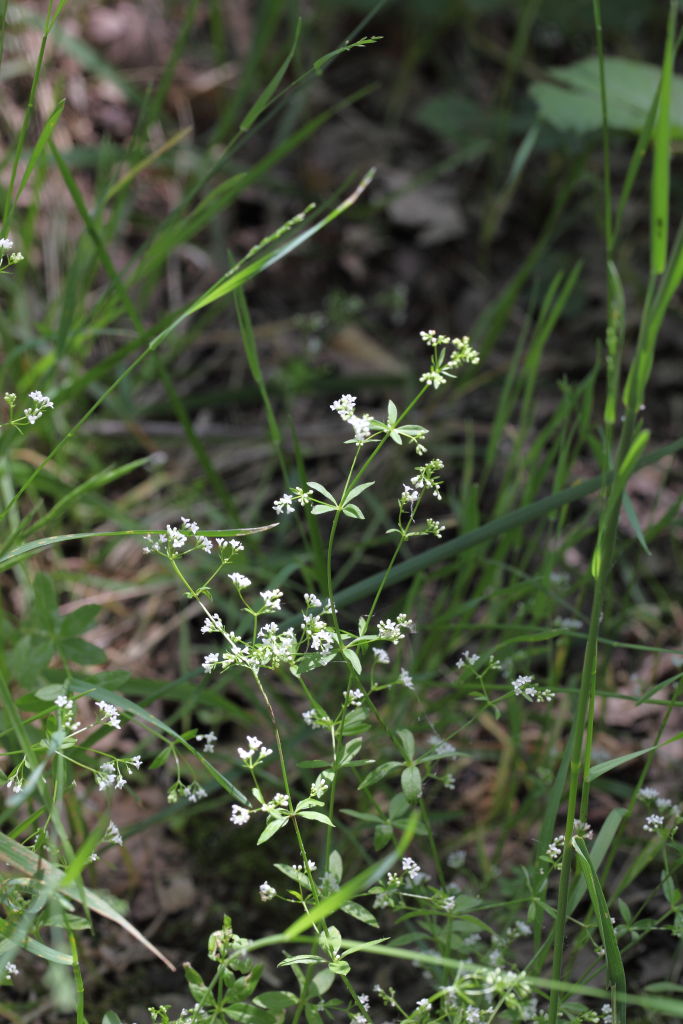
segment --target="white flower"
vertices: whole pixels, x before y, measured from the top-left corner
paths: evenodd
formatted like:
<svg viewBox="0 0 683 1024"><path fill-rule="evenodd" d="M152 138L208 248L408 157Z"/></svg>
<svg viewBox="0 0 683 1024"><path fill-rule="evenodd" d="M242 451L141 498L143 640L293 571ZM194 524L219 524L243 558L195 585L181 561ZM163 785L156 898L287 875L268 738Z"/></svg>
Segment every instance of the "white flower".
<svg viewBox="0 0 683 1024"><path fill-rule="evenodd" d="M200 800L206 798L208 795L205 789L200 784L194 781L183 788L183 796L191 803L196 803Z"/></svg>
<svg viewBox="0 0 683 1024"><path fill-rule="evenodd" d="M380 639L389 641L396 644L403 639L408 631L414 631L414 625L412 620L407 617L405 613L400 613L396 620L388 619L378 621L377 630Z"/></svg>
<svg viewBox="0 0 683 1024"><path fill-rule="evenodd" d="M111 787L121 788L118 784L119 777L116 766L113 762L105 762L95 776L97 782L98 790L102 791Z"/></svg>
<svg viewBox="0 0 683 1024"><path fill-rule="evenodd" d="M354 432L354 439L358 444L362 444L372 434L372 417L367 413L360 417L352 416L347 421Z"/></svg>
<svg viewBox="0 0 683 1024"><path fill-rule="evenodd" d="M546 854L551 860L556 861L561 858L564 846L564 835L557 835L547 847Z"/></svg>
<svg viewBox="0 0 683 1024"><path fill-rule="evenodd" d="M272 749L265 747L260 739L254 736L247 736L248 747L247 751L243 748L239 747L237 752L242 761L247 762L252 766L258 763L266 757L272 754Z"/></svg>
<svg viewBox="0 0 683 1024"><path fill-rule="evenodd" d="M407 873L411 880L415 880L421 873L421 869L414 859L410 857L404 857L402 860L402 870Z"/></svg>
<svg viewBox="0 0 683 1024"><path fill-rule="evenodd" d="M14 248L14 244L11 238L7 237L2 237L4 238L0 238L0 250L6 251L10 251Z"/></svg>
<svg viewBox="0 0 683 1024"><path fill-rule="evenodd" d="M655 800L660 796L659 792L656 788L652 787L642 787L639 792L639 798L645 800Z"/></svg>
<svg viewBox="0 0 683 1024"><path fill-rule="evenodd" d="M237 572L232 573L228 574L228 578L232 581L237 590L241 590L251 585L251 579Z"/></svg>
<svg viewBox="0 0 683 1024"><path fill-rule="evenodd" d="M664 825L664 819L662 815L652 814L647 817L643 826L644 831L653 832Z"/></svg>
<svg viewBox="0 0 683 1024"><path fill-rule="evenodd" d="M264 610L271 611L281 610L281 602L283 595L282 589L273 589L260 592L260 595L264 602Z"/></svg>
<svg viewBox="0 0 683 1024"><path fill-rule="evenodd" d="M332 724L329 718L321 718L315 710L314 708L310 708L300 714L305 723L312 729L328 729Z"/></svg>
<svg viewBox="0 0 683 1024"><path fill-rule="evenodd" d="M66 709L67 710L71 710L73 707L73 700L68 698L64 695L58 695L55 699L54 703L57 707Z"/></svg>
<svg viewBox="0 0 683 1024"><path fill-rule="evenodd" d="M259 887L259 893L261 901L267 902L273 899L276 894L276 889L267 882L263 882Z"/></svg>
<svg viewBox="0 0 683 1024"><path fill-rule="evenodd" d="M196 734L195 740L199 743L203 742L203 753L213 753L215 749L215 744L217 740L216 734L212 731L205 734Z"/></svg>
<svg viewBox="0 0 683 1024"><path fill-rule="evenodd" d="M220 616L214 613L205 618L203 626L201 628L201 633L222 632L225 628Z"/></svg>
<svg viewBox="0 0 683 1024"><path fill-rule="evenodd" d="M473 666L475 664L479 661L479 655L472 653L466 649L456 663L456 667L460 669L467 665Z"/></svg>
<svg viewBox="0 0 683 1024"><path fill-rule="evenodd" d="M553 693L548 688L540 690L533 684L533 677L526 675L519 675L511 684L515 695L520 696L531 702L549 702L553 700Z"/></svg>
<svg viewBox="0 0 683 1024"><path fill-rule="evenodd" d="M249 810L237 804L233 804L232 806L230 818L231 823L241 826L249 822L250 814Z"/></svg>
<svg viewBox="0 0 683 1024"><path fill-rule="evenodd" d="M218 665L220 657L218 653L213 652L206 655L203 660L202 667L205 673L211 672Z"/></svg>
<svg viewBox="0 0 683 1024"><path fill-rule="evenodd" d="M321 775L311 784L310 795L316 799L320 799L327 791L329 787L327 780Z"/></svg>
<svg viewBox="0 0 683 1024"><path fill-rule="evenodd" d="M375 660L380 664L390 664L390 659L388 653L382 648L373 647L372 652L375 657Z"/></svg>
<svg viewBox="0 0 683 1024"><path fill-rule="evenodd" d="M105 701L97 701L95 703L97 708L99 708L106 723L114 729L121 729L120 711L115 706Z"/></svg>
<svg viewBox="0 0 683 1024"><path fill-rule="evenodd" d="M359 706L362 702L364 695L363 691L359 689L352 689L345 692L345 696L351 705L352 706Z"/></svg>
<svg viewBox="0 0 683 1024"><path fill-rule="evenodd" d="M409 689L414 689L414 683L411 675L405 668L401 668L399 674L399 680L403 685Z"/></svg>
<svg viewBox="0 0 683 1024"><path fill-rule="evenodd" d="M273 504L273 508L277 515L289 514L294 511L293 496L285 492L281 498L275 500Z"/></svg>
<svg viewBox="0 0 683 1024"><path fill-rule="evenodd" d="M121 847L123 844L123 839L120 831L113 821L110 821L104 836L104 841L110 842Z"/></svg>
<svg viewBox="0 0 683 1024"><path fill-rule="evenodd" d="M344 394L329 406L333 412L337 412L344 421L347 421L354 415L357 398L350 394Z"/></svg>
<svg viewBox="0 0 683 1024"><path fill-rule="evenodd" d="M311 593L305 593L304 596L305 603L307 608L317 607L321 607L322 603L320 599L315 594Z"/></svg>

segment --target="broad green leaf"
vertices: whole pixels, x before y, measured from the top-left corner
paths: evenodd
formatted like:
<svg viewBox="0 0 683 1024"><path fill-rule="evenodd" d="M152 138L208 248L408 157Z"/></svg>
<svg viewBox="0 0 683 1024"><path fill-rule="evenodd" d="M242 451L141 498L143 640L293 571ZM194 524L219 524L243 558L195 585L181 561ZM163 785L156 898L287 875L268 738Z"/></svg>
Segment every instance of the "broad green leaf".
<svg viewBox="0 0 683 1024"><path fill-rule="evenodd" d="M318 811L308 810L299 812L299 817L320 822L330 827L334 827L333 823L330 819L328 815Z"/></svg>
<svg viewBox="0 0 683 1024"><path fill-rule="evenodd" d="M589 57L570 64L547 69L546 73L553 81L533 82L528 91L538 107L541 118L558 130L585 133L601 130L602 122L600 95L599 62L598 57ZM661 69L658 65L616 56L605 56L604 61L608 124L610 128L638 134L645 123L658 90L661 77ZM671 128L673 138L683 138L683 76L673 75L671 82Z"/></svg>
<svg viewBox="0 0 683 1024"><path fill-rule="evenodd" d="M290 1006L298 1001L297 996L293 993L286 991L270 991L258 994L254 999L255 1005L260 1006L271 1011L284 1011Z"/></svg>
<svg viewBox="0 0 683 1024"><path fill-rule="evenodd" d="M351 504L347 504L342 507L343 514L348 517L354 519L362 520L365 518L363 513L359 507L353 503Z"/></svg>
<svg viewBox="0 0 683 1024"><path fill-rule="evenodd" d="M418 801L422 793L422 780L420 770L416 765L412 765L405 768L401 774L401 787L406 799L412 804Z"/></svg>
<svg viewBox="0 0 683 1024"><path fill-rule="evenodd" d="M354 901L349 901L340 908L342 912L363 923L374 928L379 928L379 923L373 913L364 906Z"/></svg>
<svg viewBox="0 0 683 1024"><path fill-rule="evenodd" d="M307 481L307 487L314 490L327 498L335 508L337 504L335 497L321 484L315 481Z"/></svg>
<svg viewBox="0 0 683 1024"><path fill-rule="evenodd" d="M362 668L360 660L357 654L353 649L346 647L342 648L342 653L344 657L351 665L358 676L360 676L362 672Z"/></svg>
<svg viewBox="0 0 683 1024"><path fill-rule="evenodd" d="M415 742L414 737L411 731L406 729L398 729L396 734L401 750L405 757L409 760L413 760L415 755Z"/></svg>

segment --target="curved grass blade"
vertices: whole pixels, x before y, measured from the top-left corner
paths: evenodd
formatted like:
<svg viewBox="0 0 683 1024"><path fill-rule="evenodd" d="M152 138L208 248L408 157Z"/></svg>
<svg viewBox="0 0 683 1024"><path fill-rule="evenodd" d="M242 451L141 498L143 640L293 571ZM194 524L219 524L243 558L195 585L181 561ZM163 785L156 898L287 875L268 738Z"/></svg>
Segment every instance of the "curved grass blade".
<svg viewBox="0 0 683 1024"><path fill-rule="evenodd" d="M571 842L576 854L578 864L586 884L593 909L597 919L605 954L606 966L612 992L612 1010L615 1024L626 1024L626 1005L622 998L626 995L626 981L624 968L609 910L604 894L584 840L580 837L574 836ZM617 995L623 997L617 1000Z"/></svg>

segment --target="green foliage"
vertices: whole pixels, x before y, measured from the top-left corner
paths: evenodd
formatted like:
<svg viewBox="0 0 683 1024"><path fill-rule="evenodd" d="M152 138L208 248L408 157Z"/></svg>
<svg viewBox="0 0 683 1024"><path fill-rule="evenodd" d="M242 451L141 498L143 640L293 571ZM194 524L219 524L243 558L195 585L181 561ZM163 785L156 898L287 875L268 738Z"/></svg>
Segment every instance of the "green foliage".
<svg viewBox="0 0 683 1024"><path fill-rule="evenodd" d="M575 132L580 134L599 131L603 123L600 90L600 71L604 68L606 95L607 122L610 129L639 134L645 125L656 98L661 78L661 68L657 65L618 56L606 56L602 64L593 56L570 64L548 69L549 81L532 82L528 91L537 105L540 117L559 131ZM683 138L683 76L674 75L672 79L671 130L673 139Z"/></svg>
<svg viewBox="0 0 683 1024"><path fill-rule="evenodd" d="M267 864L269 879L239 888L240 908L207 938L208 965L182 965L193 1007L176 1018L184 1024L323 1024L399 1018L409 1024L616 1022L683 1018L679 984L667 976L640 988L630 969L653 934L678 943L683 932L678 804L646 783L655 758L682 735L668 726L682 694L679 665L644 693L618 684L610 656L668 655L657 643L631 642L625 615L649 616L662 585L647 565L680 515L678 502L658 524L643 521L628 489L636 472L683 447L680 440L655 448L643 415L662 325L683 277L683 236L670 241L672 149L681 135L682 80L674 74L678 8L670 5L661 67L603 54L564 65L529 87L540 118L560 131L604 132L605 340L582 379L558 383L548 413L544 358L552 337L573 316L585 275L583 261L549 259L550 244L575 184L569 174L532 250L468 338L421 330L427 351L416 379L382 379L382 407L359 413L349 374L333 379L340 453L319 459L287 415L289 394L276 394L249 308L255 282L361 202L373 173L270 227L239 257L225 254L225 213L253 188L281 187L275 170L353 98L305 118L305 91L340 60L365 60L381 37L356 33L306 62L307 26L276 2L259 7L253 51L202 155L179 130L158 141L170 85L196 10L190 5L156 93L144 100L130 151L108 139L99 152L59 149L64 103L58 99L37 131L32 119L48 38L140 102L142 97L88 48L59 33L60 3L49 10L25 114L4 167L4 230L18 237L0 241L0 273L8 301L0 315L7 339L0 447L0 559L9 595L0 618L1 860L0 984L11 987L19 969L45 988L55 1009L84 1024L90 985L84 936L104 917L173 971L167 956L135 926L125 903L99 890L93 864L106 849L116 857L134 829L202 814L230 833L241 863ZM239 505L195 414L202 403L174 367L205 334L224 331L225 298L233 301L250 382L240 384L239 410L263 407L271 452L254 459L248 503ZM411 116L447 145L462 144L450 166L489 159L493 170L511 136L523 137L481 239L489 245L541 137L527 110L509 100L541 4L522 3L497 107L488 113L447 82ZM132 582L179 635L176 680L144 679L110 658L117 645L102 638L103 587L116 605ZM60 285L32 316L31 254L42 239L40 182L57 174L80 217L81 234L63 246ZM635 274L620 271L622 216L651 143L650 260L636 337L630 346ZM143 175L162 166L179 187L178 207L149 231L125 267L117 256ZM504 6L487 2L395 7L415 32L414 62L456 21L482 47L471 26ZM604 707L646 704L660 717L655 736L614 757L598 740ZM202 473L186 484L151 453L144 430L159 409L174 418ZM470 388L485 389L501 346L506 366L480 446L467 424L457 449L446 437ZM141 776L167 793L167 807L121 833L115 822L120 789L134 791ZM106 421L132 423L145 440L144 457L120 458L116 445L90 432L98 410ZM617 203L611 195L610 128L638 135ZM207 271L193 290L177 272L177 254L194 246L207 254ZM206 18L212 48L222 54L221 6L209 3ZM264 125L279 125L261 158L244 156ZM341 324L358 306L323 300ZM167 609L171 578L184 609L175 619ZM157 1024L176 1022L169 1006L149 1010ZM233 401L220 380L212 413ZM271 506L275 465L285 491ZM507 318L523 326L506 349ZM132 549L142 566L118 575ZM186 603L204 624L187 627ZM102 1024L122 1024L111 1008ZM167 282L180 283L169 306ZM41 980L31 958L48 966Z"/></svg>

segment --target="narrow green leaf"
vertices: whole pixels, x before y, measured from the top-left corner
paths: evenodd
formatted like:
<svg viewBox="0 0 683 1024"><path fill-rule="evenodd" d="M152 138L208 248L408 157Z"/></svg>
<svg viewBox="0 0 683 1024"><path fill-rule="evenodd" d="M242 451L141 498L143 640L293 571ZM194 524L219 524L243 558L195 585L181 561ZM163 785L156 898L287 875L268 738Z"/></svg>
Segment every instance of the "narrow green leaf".
<svg viewBox="0 0 683 1024"><path fill-rule="evenodd" d="M657 275L664 273L667 261L669 224L671 139L672 130L671 117L672 88L677 7L675 0L670 0L658 103L653 135L653 151L650 206L650 272Z"/></svg>
<svg viewBox="0 0 683 1024"><path fill-rule="evenodd" d="M247 132L269 104L277 90L294 56L302 28L302 19L298 18L296 23L295 34L291 48L281 65L247 113L240 124L240 132Z"/></svg>
<svg viewBox="0 0 683 1024"><path fill-rule="evenodd" d="M591 861L585 841L580 837L574 835L572 842L577 858L577 862L585 880L591 902L598 924L604 949L607 973L615 994L624 997L626 993L626 979L622 960L608 905L596 872ZM612 1008L615 1015L615 1024L626 1024L626 1004L621 1000L613 999Z"/></svg>
<svg viewBox="0 0 683 1024"><path fill-rule="evenodd" d="M54 110L44 125L36 142L33 146L23 175L13 200L15 206L18 199L29 180L42 153L49 141L60 118L65 106L65 99L61 99L57 104Z"/></svg>
<svg viewBox="0 0 683 1024"><path fill-rule="evenodd" d="M659 744L639 749L639 750L594 765L591 769L588 777L591 782L614 769L619 767L658 749L663 746L683 738L683 732L680 732Z"/></svg>
<svg viewBox="0 0 683 1024"><path fill-rule="evenodd" d="M260 845L266 842L278 832L287 824L288 818L283 816L282 818L271 819L262 831L257 841L257 845ZM305 812L309 814L313 812Z"/></svg>
<svg viewBox="0 0 683 1024"><path fill-rule="evenodd" d="M631 526L640 545L647 555L651 557L651 552L648 546L637 516L633 503L627 492L623 493L622 504L628 521Z"/></svg>
<svg viewBox="0 0 683 1024"><path fill-rule="evenodd" d="M345 503L355 498L367 489L375 484L373 480L353 487L344 498L344 503Z"/></svg>

